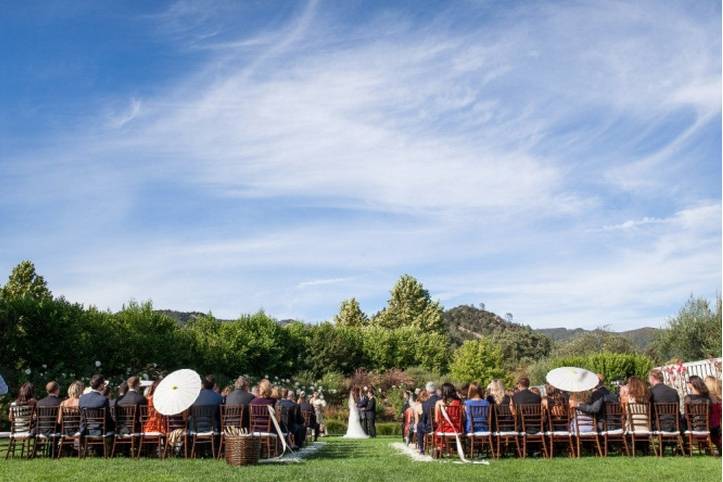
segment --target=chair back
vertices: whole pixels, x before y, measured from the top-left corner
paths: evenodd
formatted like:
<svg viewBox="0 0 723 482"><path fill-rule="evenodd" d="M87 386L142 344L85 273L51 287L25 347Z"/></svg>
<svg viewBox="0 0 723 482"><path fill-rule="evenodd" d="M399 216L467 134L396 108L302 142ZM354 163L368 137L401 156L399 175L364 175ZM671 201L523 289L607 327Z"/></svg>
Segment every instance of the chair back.
<svg viewBox="0 0 723 482"><path fill-rule="evenodd" d="M273 432L272 423L268 409L266 405L261 405L249 404L250 412L250 432L265 432L269 433Z"/></svg>
<svg viewBox="0 0 723 482"><path fill-rule="evenodd" d="M72 436L76 434L80 431L81 417L80 409L76 407L63 407L61 410L61 434L64 436Z"/></svg>
<svg viewBox="0 0 723 482"><path fill-rule="evenodd" d="M606 404L606 415L603 421L604 425L604 430L610 431L611 430L619 430L625 428L625 415L621 403L612 402Z"/></svg>
<svg viewBox="0 0 723 482"><path fill-rule="evenodd" d="M591 433L597 431L597 425L595 416L584 412L578 408L571 406L570 413L571 422L569 430L577 434L584 433Z"/></svg>
<svg viewBox="0 0 723 482"><path fill-rule="evenodd" d="M444 405L449 419L452 423L452 425L446 420L440 412L440 418L437 422L438 428L434 429L445 432L451 432L455 431L458 433L464 433L463 425L463 418L462 416L464 407L460 404L453 405Z"/></svg>
<svg viewBox="0 0 723 482"><path fill-rule="evenodd" d="M548 417L548 427L551 432L570 432L570 419L568 407L564 400L558 400L548 405L547 415ZM550 403L549 399L547 403Z"/></svg>
<svg viewBox="0 0 723 482"><path fill-rule="evenodd" d="M680 432L680 418L679 403L655 403L654 408L656 420L656 426L660 431L671 432Z"/></svg>
<svg viewBox="0 0 723 482"><path fill-rule="evenodd" d="M221 405L221 428L223 433L227 427L231 427L241 429L243 417L244 407L240 405Z"/></svg>
<svg viewBox="0 0 723 482"><path fill-rule="evenodd" d="M498 432L517 432L517 419L515 413L514 415L508 404L495 404L495 430Z"/></svg>
<svg viewBox="0 0 723 482"><path fill-rule="evenodd" d="M57 421L59 408L57 407L36 407L36 420L35 433L39 435L50 436L57 433L58 424Z"/></svg>
<svg viewBox="0 0 723 482"><path fill-rule="evenodd" d="M131 406L115 406L116 433L119 435L130 435L136 433L137 429L137 408L136 404Z"/></svg>
<svg viewBox="0 0 723 482"><path fill-rule="evenodd" d="M489 404L471 404L467 406L468 415L470 423L471 432L485 432L490 430L490 426L491 412Z"/></svg>
<svg viewBox="0 0 723 482"><path fill-rule="evenodd" d="M627 408L627 415L626 417L627 429L633 432L649 432L651 428L650 407L648 403L629 402Z"/></svg>
<svg viewBox="0 0 723 482"><path fill-rule="evenodd" d="M429 422L428 433L434 433L437 424L435 418L435 410L434 405L431 405L425 409L422 409L425 411L426 419ZM424 430L427 430L426 426Z"/></svg>
<svg viewBox="0 0 723 482"><path fill-rule="evenodd" d="M219 407L214 405L210 405L208 406L192 406L189 411L189 428L192 433L196 433L211 432L216 430L216 423Z"/></svg>
<svg viewBox="0 0 723 482"><path fill-rule="evenodd" d="M704 431L706 432L710 430L710 422L709 418L710 410L710 404L706 401L704 402L686 403L684 407L688 430L695 431Z"/></svg>
<svg viewBox="0 0 723 482"><path fill-rule="evenodd" d="M539 404L520 404L515 407L521 421L521 431L527 434L536 434L544 432L544 415L542 405L538 403Z"/></svg>
<svg viewBox="0 0 723 482"><path fill-rule="evenodd" d="M35 407L34 405L15 405L10 407L10 412L12 420L11 429L11 434L23 434L30 433L33 428L33 422Z"/></svg>
<svg viewBox="0 0 723 482"><path fill-rule="evenodd" d="M81 425L84 426L84 434L92 436L102 436L106 434L106 408L81 408Z"/></svg>
<svg viewBox="0 0 723 482"><path fill-rule="evenodd" d="M186 421L183 413L174 415L165 416L166 426L166 433L170 434L172 431L180 429L184 431L186 430Z"/></svg>
<svg viewBox="0 0 723 482"><path fill-rule="evenodd" d="M293 420L290 419L290 410L292 407L287 404L280 401L276 404L275 409L281 426L284 431L289 431L291 426L293 425Z"/></svg>

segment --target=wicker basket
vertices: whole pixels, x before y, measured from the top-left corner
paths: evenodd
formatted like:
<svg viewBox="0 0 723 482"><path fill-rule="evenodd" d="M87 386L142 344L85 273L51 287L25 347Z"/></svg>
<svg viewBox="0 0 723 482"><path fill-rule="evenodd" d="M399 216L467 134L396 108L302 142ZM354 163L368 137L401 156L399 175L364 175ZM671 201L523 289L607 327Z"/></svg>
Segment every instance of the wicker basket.
<svg viewBox="0 0 723 482"><path fill-rule="evenodd" d="M238 466L256 464L260 456L260 438L249 435L241 435L233 436L225 435L225 456L227 463L233 466Z"/></svg>

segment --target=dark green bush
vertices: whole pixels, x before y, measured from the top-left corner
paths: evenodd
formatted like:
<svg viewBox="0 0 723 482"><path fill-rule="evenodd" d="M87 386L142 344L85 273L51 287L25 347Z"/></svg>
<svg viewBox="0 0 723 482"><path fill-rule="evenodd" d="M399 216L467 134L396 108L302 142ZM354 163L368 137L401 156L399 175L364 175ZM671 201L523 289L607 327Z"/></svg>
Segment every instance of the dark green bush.
<svg viewBox="0 0 723 482"><path fill-rule="evenodd" d="M621 381L633 375L646 379L648 373L654 366L652 359L644 355L638 354L626 354L604 352L585 356L559 357L543 360L529 367L529 373L532 383L537 384L544 383L544 375L551 369L564 366L571 366L583 368L604 375L606 382Z"/></svg>

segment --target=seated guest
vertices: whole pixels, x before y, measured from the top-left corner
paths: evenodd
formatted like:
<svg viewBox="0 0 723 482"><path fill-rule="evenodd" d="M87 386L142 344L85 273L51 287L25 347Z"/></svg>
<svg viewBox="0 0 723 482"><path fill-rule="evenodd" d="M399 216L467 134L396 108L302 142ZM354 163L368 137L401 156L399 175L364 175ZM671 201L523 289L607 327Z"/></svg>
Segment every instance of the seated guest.
<svg viewBox="0 0 723 482"><path fill-rule="evenodd" d="M215 378L211 375L207 375L202 380L202 388L192 406L192 407L212 407L213 427L209 427L209 429L220 430L220 406L223 402L221 395L214 390L215 385ZM190 426L192 427L193 419L189 419ZM198 430L204 432L207 431L205 426L204 430Z"/></svg>
<svg viewBox="0 0 723 482"><path fill-rule="evenodd" d="M529 378L525 377L519 377L517 384L517 391L512 397L512 401L514 405L533 404L541 404L541 396L533 392L529 389L530 383Z"/></svg>
<svg viewBox="0 0 723 482"><path fill-rule="evenodd" d="M232 385L227 385L221 392L220 394L222 397L225 402L227 396L234 390L234 386Z"/></svg>
<svg viewBox="0 0 723 482"><path fill-rule="evenodd" d="M648 399L652 405L651 410L651 417L653 429L668 431L674 430L675 420L661 420L663 427L657 428L657 420L655 406L656 403L661 403L680 404L679 395L677 391L663 383L664 379L662 371L654 368L649 374L649 382L651 386Z"/></svg>
<svg viewBox="0 0 723 482"><path fill-rule="evenodd" d="M106 433L113 431L113 422L110 411L110 404L108 399L103 393L106 387L105 379L102 375L96 374L91 378L90 385L91 390L80 397L79 406L82 414L84 409L105 409L106 426L105 429ZM86 424L85 417L82 416L80 430L82 434L95 436L105 435L98 425L90 426Z"/></svg>
<svg viewBox="0 0 723 482"><path fill-rule="evenodd" d="M647 387L641 379L635 376L631 376L620 390L620 401L623 412L627 414L626 419L627 429L635 431L646 431L650 429L648 418L645 414L628 414L628 403L647 403L649 395Z"/></svg>
<svg viewBox="0 0 723 482"><path fill-rule="evenodd" d="M229 393L226 397L226 406L243 406L242 427L248 429L249 425L249 411L248 406L251 401L255 398L253 394L248 391L248 382L245 377L239 375L234 384L234 390Z"/></svg>
<svg viewBox="0 0 723 482"><path fill-rule="evenodd" d="M155 410L153 402L154 393L161 380L156 380L147 388L145 396L147 407L148 407L147 412L148 416L143 426L143 431L147 433L160 433L162 434L166 432L166 425L163 416Z"/></svg>
<svg viewBox="0 0 723 482"><path fill-rule="evenodd" d="M260 395L259 387L258 385L254 385L251 390L251 394L255 397L261 396Z"/></svg>
<svg viewBox="0 0 723 482"><path fill-rule="evenodd" d="M271 398L275 400L276 400L277 403L282 399L281 392L279 387L274 385L273 387L272 385Z"/></svg>
<svg viewBox="0 0 723 482"><path fill-rule="evenodd" d="M584 392L576 392L571 394L569 404L571 408L575 409L570 420L570 432L577 433L578 429L580 433L594 432L596 429L593 423L593 418L590 414L578 409L581 404L589 404L591 401L591 394L588 390Z"/></svg>
<svg viewBox="0 0 723 482"><path fill-rule="evenodd" d="M413 410L413 418L412 422L413 426L411 428L414 434L417 438L417 447L424 443L418 440L425 435L423 433L419 434L418 432L423 413L424 403L428 400L430 396L426 389L421 389L416 395L416 399L411 406ZM411 437L408 442L411 443Z"/></svg>
<svg viewBox="0 0 723 482"><path fill-rule="evenodd" d="M34 396L34 387L32 383L26 381L21 387L18 393L17 399L10 404L11 407L22 406L36 406L37 402ZM9 417L10 422L14 422L14 418L12 410L10 410Z"/></svg>
<svg viewBox="0 0 723 482"><path fill-rule="evenodd" d="M465 410L465 428L467 433L482 432L489 431L489 414L490 404L486 400L482 398L483 394L481 388L475 383L470 383L468 389L467 398L464 402ZM477 407L482 407L481 409Z"/></svg>
<svg viewBox="0 0 723 482"><path fill-rule="evenodd" d="M308 423L305 418L305 428L311 428L313 432L314 436L314 441L318 440L319 430L319 425L316 419L315 410L311 403L307 401L305 392L301 392L298 396L298 404L302 414L306 413L308 418Z"/></svg>
<svg viewBox="0 0 723 482"><path fill-rule="evenodd" d="M709 391L709 395L711 399L710 426L711 436L713 442L716 446L719 454L721 454L721 414L722 410L721 397L721 380L710 375L705 377L705 384Z"/></svg>
<svg viewBox="0 0 723 482"><path fill-rule="evenodd" d="M51 381L46 384L46 388L47 396L41 399L37 403L37 407L59 407L61 403L60 394L60 387L58 383L54 381Z"/></svg>
<svg viewBox="0 0 723 482"><path fill-rule="evenodd" d="M294 445L291 447L294 451L303 445L306 433L306 428L304 424L304 419L298 404L294 401L295 395L294 391L284 388L280 388L279 393L281 397L277 405L279 412L279 418L282 431L293 435L293 441Z"/></svg>
<svg viewBox="0 0 723 482"><path fill-rule="evenodd" d="M423 454L425 449L424 444L425 434L432 433L433 429L434 418L436 403L440 398L437 392L436 385L432 382L427 382L425 389L430 396L422 405L422 413L421 418L417 426L417 435L418 447L421 454Z"/></svg>
<svg viewBox="0 0 723 482"><path fill-rule="evenodd" d="M132 376L125 382L127 385L127 392L122 396L117 399L117 405L125 407L145 405L148 403L145 397L140 392L140 379L136 376Z"/></svg>
<svg viewBox="0 0 723 482"><path fill-rule="evenodd" d="M693 375L688 378L687 385L689 393L684 398L684 404L693 403L711 403L711 399L708 388L700 377Z"/></svg>
<svg viewBox="0 0 723 482"><path fill-rule="evenodd" d="M598 430L603 430L605 419L606 421L606 404L619 402L616 394L610 392L603 384L604 378L602 374L598 374L598 385L594 388L592 393L588 402L582 402L577 405L577 408L583 412L597 417L598 425Z"/></svg>
<svg viewBox="0 0 723 482"><path fill-rule="evenodd" d="M627 403L644 403L648 401L649 396L647 387L641 379L635 376L631 376L625 385L621 388L620 395L620 402L623 407L623 410L627 410Z"/></svg>
<svg viewBox="0 0 723 482"><path fill-rule="evenodd" d="M60 409L58 415L58 423L62 422L62 412L64 408L79 408L79 400L85 388L83 383L79 381L75 381L71 383L67 390L68 398L62 401L60 405Z"/></svg>
<svg viewBox="0 0 723 482"><path fill-rule="evenodd" d="M266 379L262 379L258 385L258 389L259 395L252 399L249 403L249 405L268 405L274 407L276 403L276 399L272 398L272 387L270 382Z"/></svg>
<svg viewBox="0 0 723 482"><path fill-rule="evenodd" d="M545 384L545 396L542 400L542 404L550 413L554 417L559 417L563 416L567 413L569 402L567 393L549 384Z"/></svg>
<svg viewBox="0 0 723 482"><path fill-rule="evenodd" d="M459 434L463 433L464 421L464 412L461 401L457 394L456 388L450 383L444 383L442 386L442 398L436 402L434 414L436 427L434 432L451 433L455 433ZM447 416L443 415L446 411Z"/></svg>
<svg viewBox="0 0 723 482"><path fill-rule="evenodd" d="M506 392L504 384L501 379L494 379L488 384L486 392L487 395L486 400L488 401L492 415L491 422L491 426L495 431L496 423L496 418L495 406L502 405L509 407L511 403L511 398Z"/></svg>
<svg viewBox="0 0 723 482"><path fill-rule="evenodd" d="M127 394L128 390L128 385L126 381L122 381L119 385L117 389L117 397L115 400L111 400L111 407L114 408L118 406L118 402Z"/></svg>

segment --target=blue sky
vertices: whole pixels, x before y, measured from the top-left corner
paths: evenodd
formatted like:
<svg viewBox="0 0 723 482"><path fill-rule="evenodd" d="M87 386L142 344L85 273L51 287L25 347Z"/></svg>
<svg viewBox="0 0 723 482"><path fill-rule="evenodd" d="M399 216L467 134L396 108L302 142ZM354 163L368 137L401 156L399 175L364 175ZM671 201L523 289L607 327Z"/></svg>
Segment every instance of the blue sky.
<svg viewBox="0 0 723 482"><path fill-rule="evenodd" d="M317 321L331 318L344 298L356 296L370 314L383 307L393 282L404 272L417 276L444 306L484 302L489 309L535 327L659 326L693 294L713 298L721 285L721 2L328 2L6 2L0 21L1 61L0 94L0 272L6 273L23 258L32 259L55 293L76 301L116 310L129 299L151 299L158 308L208 311L225 318L262 308L274 316Z"/></svg>

